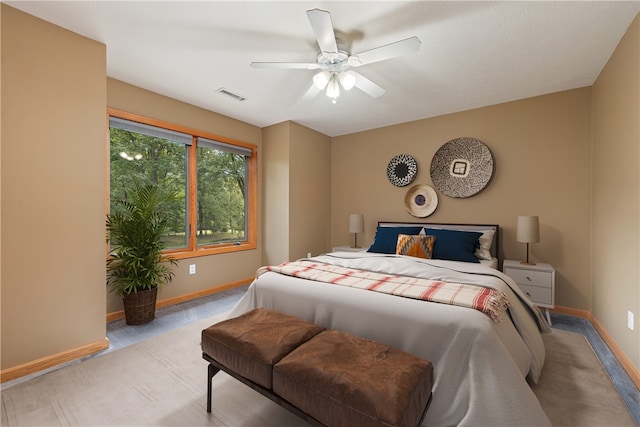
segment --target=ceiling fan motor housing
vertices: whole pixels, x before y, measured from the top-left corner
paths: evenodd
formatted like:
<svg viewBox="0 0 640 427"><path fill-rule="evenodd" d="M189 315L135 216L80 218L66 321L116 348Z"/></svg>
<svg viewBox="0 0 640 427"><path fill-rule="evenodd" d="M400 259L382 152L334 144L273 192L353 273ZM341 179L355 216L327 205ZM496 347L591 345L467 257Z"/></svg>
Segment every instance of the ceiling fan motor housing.
<svg viewBox="0 0 640 427"><path fill-rule="evenodd" d="M332 73L338 73L344 70L350 66L348 59L349 59L349 55L344 51L340 51L336 52L321 52L317 58L317 62L321 68L326 70Z"/></svg>

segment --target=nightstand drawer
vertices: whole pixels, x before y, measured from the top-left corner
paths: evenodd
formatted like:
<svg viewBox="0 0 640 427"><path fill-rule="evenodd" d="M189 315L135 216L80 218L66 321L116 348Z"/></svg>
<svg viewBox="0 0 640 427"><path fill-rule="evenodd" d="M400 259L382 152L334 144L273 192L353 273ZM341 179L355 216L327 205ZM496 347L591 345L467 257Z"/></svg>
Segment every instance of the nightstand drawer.
<svg viewBox="0 0 640 427"><path fill-rule="evenodd" d="M552 285L552 273L550 272L528 270L513 268L506 268L504 273L509 276L519 285L533 286L551 289Z"/></svg>
<svg viewBox="0 0 640 427"><path fill-rule="evenodd" d="M553 306L552 295L552 287L547 288L532 286L518 284L519 288L531 299L531 301L539 305L544 305Z"/></svg>
<svg viewBox="0 0 640 427"><path fill-rule="evenodd" d="M540 263L531 265L523 264L516 260L504 260L503 265L503 272L508 275L534 304L545 308L547 322L551 326L551 320L549 312L549 308L553 308L555 303L555 270L550 264Z"/></svg>

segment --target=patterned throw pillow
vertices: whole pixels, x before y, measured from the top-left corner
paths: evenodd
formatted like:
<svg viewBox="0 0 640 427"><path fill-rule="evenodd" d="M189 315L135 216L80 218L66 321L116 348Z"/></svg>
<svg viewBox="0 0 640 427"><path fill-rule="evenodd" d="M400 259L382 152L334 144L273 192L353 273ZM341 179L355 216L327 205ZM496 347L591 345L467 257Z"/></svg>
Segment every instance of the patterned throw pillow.
<svg viewBox="0 0 640 427"><path fill-rule="evenodd" d="M435 240L435 236L431 235L411 235L399 234L398 237L396 249L396 254L401 255L406 255L421 258L430 259L432 258L433 248Z"/></svg>

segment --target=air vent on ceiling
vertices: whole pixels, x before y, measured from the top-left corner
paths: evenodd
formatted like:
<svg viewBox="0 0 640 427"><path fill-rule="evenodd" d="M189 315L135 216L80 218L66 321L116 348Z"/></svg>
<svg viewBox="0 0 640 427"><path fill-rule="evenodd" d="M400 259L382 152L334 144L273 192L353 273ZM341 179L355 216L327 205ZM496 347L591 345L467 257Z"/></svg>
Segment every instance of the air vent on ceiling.
<svg viewBox="0 0 640 427"><path fill-rule="evenodd" d="M232 92L225 88L221 87L215 91L217 92L230 97L238 101L245 101L246 99L245 97Z"/></svg>

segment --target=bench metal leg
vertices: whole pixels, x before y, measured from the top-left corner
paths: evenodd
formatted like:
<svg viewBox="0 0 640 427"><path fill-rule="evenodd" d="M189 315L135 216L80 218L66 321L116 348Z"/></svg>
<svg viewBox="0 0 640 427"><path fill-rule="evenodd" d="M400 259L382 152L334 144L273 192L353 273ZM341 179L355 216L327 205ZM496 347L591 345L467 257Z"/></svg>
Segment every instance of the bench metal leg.
<svg viewBox="0 0 640 427"><path fill-rule="evenodd" d="M314 427L326 427L326 426L291 404L287 401L274 393L271 389L267 389L262 386L255 383L222 365L210 356L203 352L202 357L209 362L208 371L208 393L207 412L211 412L212 377L220 371L222 371L266 397L272 401L288 410L301 418Z"/></svg>
<svg viewBox="0 0 640 427"><path fill-rule="evenodd" d="M207 398L207 412L211 414L212 406L212 382L213 376L214 376L221 370L210 363L208 366L208 375Z"/></svg>

